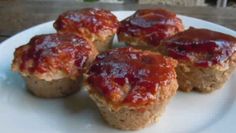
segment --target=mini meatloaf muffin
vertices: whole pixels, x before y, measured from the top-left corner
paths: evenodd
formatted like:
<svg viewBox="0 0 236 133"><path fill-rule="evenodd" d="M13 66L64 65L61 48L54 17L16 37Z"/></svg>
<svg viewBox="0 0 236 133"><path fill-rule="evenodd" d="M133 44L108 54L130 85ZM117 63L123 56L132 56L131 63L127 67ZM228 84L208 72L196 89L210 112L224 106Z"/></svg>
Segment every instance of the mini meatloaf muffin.
<svg viewBox="0 0 236 133"><path fill-rule="evenodd" d="M85 84L88 88L89 94L98 107L103 117L108 124L116 128L127 130L137 130L157 121L169 100L176 92L178 86L176 77L175 68L178 62L171 58L163 56L159 54L147 51L135 50L137 49L129 48L119 48L108 51L98 55L87 73Z"/></svg>
<svg viewBox="0 0 236 133"><path fill-rule="evenodd" d="M223 85L228 79L235 68L236 62L236 56L235 52L236 48L236 38L232 37L232 36L217 32L205 29L191 28L181 33L179 33L169 38L162 41L161 47L161 51L165 54L178 60L179 61L178 65L176 69L179 86L180 90L188 92L194 90L201 92L210 92L217 89L222 87Z"/></svg>
<svg viewBox="0 0 236 133"><path fill-rule="evenodd" d="M21 46L17 48L14 54L14 58L12 66L13 71L19 72L23 76L26 81L26 84L29 90L35 95L41 97L49 98L66 96L75 92L80 88L79 84L82 73L87 65L92 62L97 54L96 48L91 44L91 42L78 35L66 34L48 34L46 35L41 35L33 37L28 44Z"/></svg>
<svg viewBox="0 0 236 133"><path fill-rule="evenodd" d="M121 21L120 27L118 31L118 37L119 41L124 42L129 45L144 49L148 49L153 50L153 48L156 49L159 45L161 40L171 36L179 32L184 30L184 28L181 20L177 17L175 13L169 11L164 9L140 9L142 10L137 10L133 15Z"/></svg>
<svg viewBox="0 0 236 133"><path fill-rule="evenodd" d="M59 32L63 32L64 33L66 32L80 34L92 41L99 51L104 51L110 48L111 48L112 44L113 37L116 33L119 26L119 23L115 15L114 15L109 11L104 9L92 8L85 8L83 9L77 10L73 10L62 13L55 22L54 25L55 29Z"/></svg>

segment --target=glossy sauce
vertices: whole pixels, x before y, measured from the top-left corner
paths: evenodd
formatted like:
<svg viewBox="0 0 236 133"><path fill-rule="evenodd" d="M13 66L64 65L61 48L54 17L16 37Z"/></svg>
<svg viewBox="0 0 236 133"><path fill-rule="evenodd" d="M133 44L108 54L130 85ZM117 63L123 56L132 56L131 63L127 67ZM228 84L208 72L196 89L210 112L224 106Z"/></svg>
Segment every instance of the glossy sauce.
<svg viewBox="0 0 236 133"><path fill-rule="evenodd" d="M163 56L152 53L143 52L132 48L118 48L101 54L98 56L88 72L89 76L88 79L88 83L98 92L105 97L106 100L110 102L114 105L118 105L123 104L131 106L144 106L153 103L151 102L155 100L159 97L157 95L161 88L161 86L168 84L171 79L176 78L175 70L174 69L176 62L174 62L168 58L164 58Z"/></svg>
<svg viewBox="0 0 236 133"><path fill-rule="evenodd" d="M83 38L75 35L69 34L49 34L47 35L41 35L33 37L28 44L23 46L17 49L18 50L23 50L23 47L29 46L28 47L28 48L23 51L22 56L22 61L20 65L21 72L22 70L23 72L26 68L30 73L38 72L36 73L45 73L54 70L60 70L64 72L73 76L78 76L88 58L89 53L91 49L91 47L89 43Z"/></svg>
<svg viewBox="0 0 236 133"><path fill-rule="evenodd" d="M177 18L175 13L170 12L164 9L143 9L135 12L135 14L127 18L121 22L121 25L118 31L118 34L125 34L126 36L137 37L151 45L156 46L158 46L160 41L161 40L168 37L173 35L178 32L183 30L183 28L182 21L178 18ZM119 40L122 41L124 40Z"/></svg>
<svg viewBox="0 0 236 133"><path fill-rule="evenodd" d="M104 9L90 8L86 8L78 10L73 10L65 12L66 13L61 14L54 24L55 29L61 32L69 32L80 33L79 28L85 28L89 30L90 32L94 33L98 33L99 31L108 30L115 32L119 25L119 23L116 17L109 11Z"/></svg>
<svg viewBox="0 0 236 133"><path fill-rule="evenodd" d="M195 65L203 67L209 67L216 64L221 64L223 63L235 52L236 48L236 38L232 37L232 36L217 32L212 31L205 29L199 29L191 28L186 31L177 34L163 41L163 45L167 48L168 55L176 59L188 60L189 61L193 62Z"/></svg>

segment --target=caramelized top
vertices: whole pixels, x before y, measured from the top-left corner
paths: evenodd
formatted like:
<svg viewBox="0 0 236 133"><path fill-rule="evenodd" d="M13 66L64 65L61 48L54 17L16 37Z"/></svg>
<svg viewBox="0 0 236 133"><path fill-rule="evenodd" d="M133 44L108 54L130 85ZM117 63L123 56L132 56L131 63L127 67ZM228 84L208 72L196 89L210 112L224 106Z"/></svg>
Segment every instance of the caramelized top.
<svg viewBox="0 0 236 133"><path fill-rule="evenodd" d="M14 63L18 63L19 71L24 72L40 74L57 71L70 75L71 77L75 77L80 75L85 63L88 59L89 53L91 50L91 46L90 42L79 36L70 34L49 34L45 35L41 35L33 37L28 44L22 46L16 49Z"/></svg>
<svg viewBox="0 0 236 133"><path fill-rule="evenodd" d="M236 48L236 38L232 37L232 36L217 32L208 30L206 29L201 29L191 28L181 33L179 33L165 40L164 40L162 44L167 48L168 55L176 59L186 60L190 61L196 65L198 66L205 67L209 67L216 64L221 64L223 63L235 52Z"/></svg>
<svg viewBox="0 0 236 133"><path fill-rule="evenodd" d="M85 29L89 31L88 32L96 33L100 33L109 32L115 33L119 25L119 23L116 17L109 11L104 9L92 8L82 8L84 9L77 10L73 10L65 12L59 16L59 18L55 21L54 25L55 29L59 31L60 32L72 32L77 33L86 32L79 29L83 28L87 28Z"/></svg>
<svg viewBox="0 0 236 133"><path fill-rule="evenodd" d="M182 22L178 17L177 19L176 14L171 12L164 9L140 9L142 10L138 10L131 16L122 21L118 33L121 34L125 34L126 36L137 37L151 45L155 46L159 45L160 40L173 35L178 32L183 30L183 27Z"/></svg>
<svg viewBox="0 0 236 133"><path fill-rule="evenodd" d="M174 60L170 58L164 57L158 54L146 51L145 52L127 47L129 48L120 48L111 50L98 55L90 69L88 73L89 76L87 81L100 95L104 96L107 101L113 105L126 105L135 107L148 105L152 103L159 98L159 92L162 87L170 83L170 80L177 78L174 69L177 64Z"/></svg>

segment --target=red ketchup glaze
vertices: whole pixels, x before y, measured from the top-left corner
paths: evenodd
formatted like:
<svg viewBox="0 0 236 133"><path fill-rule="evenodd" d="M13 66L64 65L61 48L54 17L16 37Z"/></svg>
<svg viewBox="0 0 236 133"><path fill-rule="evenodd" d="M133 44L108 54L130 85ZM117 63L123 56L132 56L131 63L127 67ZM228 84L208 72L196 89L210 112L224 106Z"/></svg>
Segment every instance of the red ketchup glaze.
<svg viewBox="0 0 236 133"><path fill-rule="evenodd" d="M71 32L80 34L81 31L78 29L82 28L85 28L89 30L90 32L95 33L99 33L99 31L109 30L115 33L119 25L119 23L115 15L114 15L109 11L104 9L92 8L86 8L78 10L73 10L65 12L59 16L57 20L55 21L54 26L57 31L63 32L67 32L71 33Z"/></svg>
<svg viewBox="0 0 236 133"><path fill-rule="evenodd" d="M169 81L176 77L174 68L177 62L174 62L168 58L164 58L163 56L159 55L149 52L145 52L127 47L129 48L120 48L111 50L98 55L95 61L91 67L88 73L89 76L87 81L97 92L104 96L106 100L114 105L127 105L135 107L149 105L154 101L158 99L158 93L161 87L169 83Z"/></svg>
<svg viewBox="0 0 236 133"><path fill-rule="evenodd" d="M209 67L216 64L221 64L228 60L231 55L235 52L236 48L236 38L232 36L217 32L208 30L206 29L200 29L192 28L191 26L191 28L181 33L179 33L169 38L165 39L162 43L164 47L166 47L169 56L174 57L172 58L190 61L197 66L204 67Z"/></svg>
<svg viewBox="0 0 236 133"><path fill-rule="evenodd" d="M79 36L70 34L49 34L45 35L39 35L32 38L28 44L23 46L23 47L28 45L30 47L29 48L23 51L22 57L22 61L20 65L20 70L23 71L26 69L30 72L33 73L35 72L40 73L45 73L54 70L60 70L73 76L79 76L80 74L81 69L82 71L84 65L88 58L89 53L91 49L91 45L83 38ZM32 60L32 64L30 63Z"/></svg>
<svg viewBox="0 0 236 133"><path fill-rule="evenodd" d="M158 46L160 41L161 40L170 36L171 36L180 31L183 31L183 27L182 22L179 18L176 17L176 14L171 12L164 9L140 9L142 10L138 10L131 16L122 21L121 22L120 27L118 31L118 34L125 34L125 36L137 37L151 45L156 46Z"/></svg>

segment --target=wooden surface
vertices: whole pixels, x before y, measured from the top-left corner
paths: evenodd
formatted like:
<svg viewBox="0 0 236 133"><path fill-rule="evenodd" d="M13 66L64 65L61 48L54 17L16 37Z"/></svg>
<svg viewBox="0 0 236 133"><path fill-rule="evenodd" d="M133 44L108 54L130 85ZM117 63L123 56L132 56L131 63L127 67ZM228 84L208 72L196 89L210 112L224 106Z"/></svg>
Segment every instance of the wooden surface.
<svg viewBox="0 0 236 133"><path fill-rule="evenodd" d="M41 23L56 19L58 15L64 11L71 9L76 9L86 7L96 7L108 9L113 10L134 10L142 8L149 8L162 7L173 11L179 14L190 16L210 21L225 26L234 30L236 30L236 8L225 8L203 7L179 7L175 6L175 7L156 5L149 5L127 4L115 4L93 3L82 3L71 0L40 0L42 1L34 0L26 0L22 1L12 0L1 0L0 3L0 42L22 30Z"/></svg>

